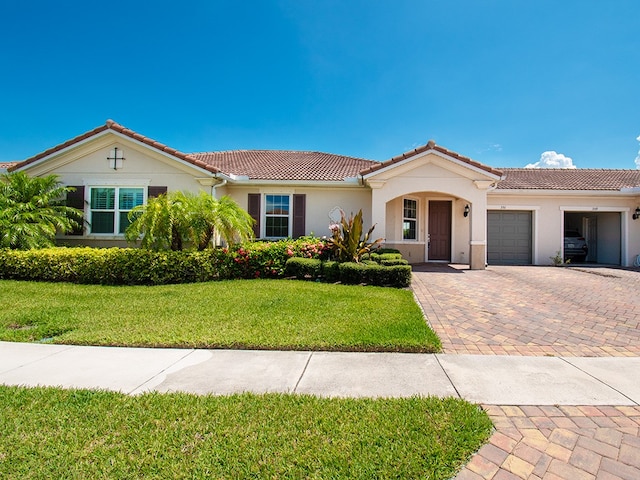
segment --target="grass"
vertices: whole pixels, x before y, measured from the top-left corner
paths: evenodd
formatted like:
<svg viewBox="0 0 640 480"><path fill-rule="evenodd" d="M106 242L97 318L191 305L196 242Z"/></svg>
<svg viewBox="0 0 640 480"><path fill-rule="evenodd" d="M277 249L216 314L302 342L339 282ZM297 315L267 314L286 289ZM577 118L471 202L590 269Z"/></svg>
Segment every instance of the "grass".
<svg viewBox="0 0 640 480"><path fill-rule="evenodd" d="M458 399L416 398L402 399L325 399L308 396L273 394L258 395L246 394L221 397L154 393L134 397L112 392L0 386L0 477L9 479L88 478L361 478L405 478L450 479L489 436L492 426L486 414L477 407Z"/></svg>
<svg viewBox="0 0 640 480"><path fill-rule="evenodd" d="M390 288L337 285L287 280L245 280L161 286L107 286L9 281L0 281L0 340L93 345L170 347L371 351L433 352L440 350L440 341L428 326L410 291Z"/></svg>

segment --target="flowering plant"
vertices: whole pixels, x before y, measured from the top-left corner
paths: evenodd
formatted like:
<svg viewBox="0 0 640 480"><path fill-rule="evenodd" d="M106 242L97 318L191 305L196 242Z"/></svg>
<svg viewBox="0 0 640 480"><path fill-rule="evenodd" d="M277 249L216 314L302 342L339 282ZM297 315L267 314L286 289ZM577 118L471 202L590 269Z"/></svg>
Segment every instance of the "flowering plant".
<svg viewBox="0 0 640 480"><path fill-rule="evenodd" d="M373 250L380 247L385 239L379 238L369 243L369 238L375 227L374 224L364 235L363 228L362 209L355 216L352 214L347 218L342 210L340 223L334 223L329 226L332 235L327 242L337 260L341 262L354 262L359 263L363 255L370 253Z"/></svg>

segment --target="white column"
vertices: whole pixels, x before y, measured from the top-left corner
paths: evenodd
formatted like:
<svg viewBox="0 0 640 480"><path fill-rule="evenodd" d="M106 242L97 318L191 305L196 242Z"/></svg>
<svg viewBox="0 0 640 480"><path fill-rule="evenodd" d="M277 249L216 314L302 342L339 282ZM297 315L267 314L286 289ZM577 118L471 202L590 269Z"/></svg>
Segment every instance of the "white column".
<svg viewBox="0 0 640 480"><path fill-rule="evenodd" d="M386 240L386 202L384 198L382 198L381 191L382 183L375 182L370 184L372 194L371 197L371 225L375 225L375 231L373 235L376 238L382 238Z"/></svg>

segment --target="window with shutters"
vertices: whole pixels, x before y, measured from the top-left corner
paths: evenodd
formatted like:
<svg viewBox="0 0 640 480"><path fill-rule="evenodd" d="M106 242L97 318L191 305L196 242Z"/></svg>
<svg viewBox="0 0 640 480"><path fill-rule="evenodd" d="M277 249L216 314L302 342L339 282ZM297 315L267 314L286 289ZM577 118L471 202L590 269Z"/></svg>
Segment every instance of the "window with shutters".
<svg viewBox="0 0 640 480"><path fill-rule="evenodd" d="M265 238L285 238L290 236L290 217L291 209L290 207L291 199L290 195L279 195L267 194L265 197Z"/></svg>
<svg viewBox="0 0 640 480"><path fill-rule="evenodd" d="M306 194L271 194L249 193L247 202L249 215L254 219L254 234L256 238L264 238L275 239L292 237L297 238L306 235Z"/></svg>
<svg viewBox="0 0 640 480"><path fill-rule="evenodd" d="M145 200L145 188L141 187L126 187L90 187L90 204L89 229L91 234L123 234L130 223L128 219L128 214L134 207L144 204Z"/></svg>

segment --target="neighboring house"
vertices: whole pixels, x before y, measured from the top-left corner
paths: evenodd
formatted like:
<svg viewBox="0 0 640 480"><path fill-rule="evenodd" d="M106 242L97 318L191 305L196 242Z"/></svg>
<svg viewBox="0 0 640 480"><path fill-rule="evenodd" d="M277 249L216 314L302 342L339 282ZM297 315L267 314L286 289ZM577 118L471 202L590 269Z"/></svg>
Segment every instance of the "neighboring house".
<svg viewBox="0 0 640 480"><path fill-rule="evenodd" d="M384 237L386 246L399 249L411 263L438 261L468 264L473 269L484 269L486 264L549 264L558 251L562 254L564 229L579 230L589 243L588 262L631 266L640 252L640 221L634 221L640 202L640 170L498 169L484 165L430 142L421 147L384 162L309 151L245 150L185 154L108 120L106 124L23 161L5 167L10 171L24 171L33 176L56 174L64 184L77 187L66 203L84 210L87 224L83 230L60 238L62 244L103 246L126 245L122 234L128 225L127 212L152 197L172 190L205 191L216 197L230 195L256 219L255 232L257 238L274 239L306 235L329 236L328 225L339 219L341 210L348 214L362 209L366 227L375 224L373 238Z"/></svg>

